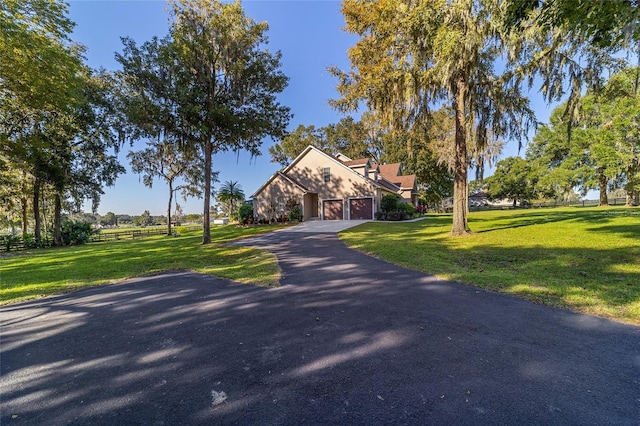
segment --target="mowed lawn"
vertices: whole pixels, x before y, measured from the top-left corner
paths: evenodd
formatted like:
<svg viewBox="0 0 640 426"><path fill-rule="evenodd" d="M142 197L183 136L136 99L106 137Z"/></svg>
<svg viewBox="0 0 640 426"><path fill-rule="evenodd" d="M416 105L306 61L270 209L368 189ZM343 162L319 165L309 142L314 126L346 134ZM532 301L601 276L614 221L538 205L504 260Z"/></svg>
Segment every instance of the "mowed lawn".
<svg viewBox="0 0 640 426"><path fill-rule="evenodd" d="M126 240L89 244L78 246L19 252L7 255L0 254L0 303L5 304L33 298L66 292L84 287L116 282L129 278L171 270L187 270L214 275L236 281L266 286L275 286L279 284L280 275L275 256L266 251L244 247L222 246L226 242L258 233L274 230L274 226L268 227L240 228L230 225L211 229L212 244L203 246L201 232L189 232L178 237L154 236L136 240Z"/></svg>
<svg viewBox="0 0 640 426"><path fill-rule="evenodd" d="M608 208L565 208L474 212L470 213L469 224L474 234L467 237L452 237L448 235L451 227L451 215L430 215L423 221L412 223L369 223L341 232L339 237L352 247L402 266L484 288L515 295L537 302L640 325L640 208L612 207Z"/></svg>

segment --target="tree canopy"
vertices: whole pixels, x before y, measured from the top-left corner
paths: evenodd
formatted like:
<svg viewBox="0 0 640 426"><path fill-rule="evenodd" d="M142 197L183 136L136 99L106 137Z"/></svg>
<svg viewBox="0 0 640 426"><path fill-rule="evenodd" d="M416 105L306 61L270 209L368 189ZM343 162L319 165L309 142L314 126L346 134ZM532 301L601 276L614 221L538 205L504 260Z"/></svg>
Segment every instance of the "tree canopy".
<svg viewBox="0 0 640 426"><path fill-rule="evenodd" d="M520 157L509 157L498 162L494 173L491 177L487 178L485 183L488 191L488 196L493 199L512 199L514 208L519 200L521 202L531 200L535 195L534 191L536 186L530 165L526 160Z"/></svg>
<svg viewBox="0 0 640 426"><path fill-rule="evenodd" d="M527 158L539 165L540 184L545 185L550 193L553 186L564 193L575 187L579 187L583 193L596 188L600 194L600 205L608 205L607 192L617 187L623 187L627 193L627 205L635 203L640 185L639 170L640 158L640 107L638 91L638 68L627 68L612 76L602 89L595 91L588 91L581 99L581 114L576 120L576 124L571 141L568 137L566 130L569 125L563 113L565 106L561 105L552 112L550 123L540 128L528 149Z"/></svg>
<svg viewBox="0 0 640 426"><path fill-rule="evenodd" d="M342 8L346 21L346 31L361 37L348 53L352 69L348 72L333 68L333 72L339 79L338 90L343 98L333 102L334 106L343 111L355 110L363 101L369 109L378 112L383 123L393 129L412 136L422 133L430 118L430 110L436 105L449 104L455 118L454 193L454 201L452 235L460 235L468 232L467 213L467 169L469 164L467 144L472 140L482 151L490 139L504 136L518 138L525 134L529 125L533 123L533 116L514 73L499 73L497 65L507 36L500 30L502 20L498 2L465 0L447 1L443 0L384 2L371 2L364 0L344 0Z"/></svg>
<svg viewBox="0 0 640 426"><path fill-rule="evenodd" d="M167 38L149 41L139 49L133 41L125 39L125 50L117 59L123 64L122 79L128 86L125 105L135 106L140 105L146 108L126 108L128 121L138 130L147 131L151 123L156 134L161 130L165 138L173 141L178 149L188 152L198 152L204 162L202 189L204 198L203 243L210 243L210 205L213 155L218 152L246 150L252 155L259 155L263 138L270 136L277 139L283 135L290 116L289 109L279 104L276 97L287 85L288 79L280 70L281 53L272 53L266 49L268 24L258 23L246 16L240 2L224 3L218 0L175 0L170 3L173 18Z"/></svg>
<svg viewBox="0 0 640 426"><path fill-rule="evenodd" d="M113 129L112 112L109 94L111 87L103 73L93 71L84 65L83 47L72 42L69 35L74 25L66 16L67 8L65 3L55 0L8 0L0 3L0 49L3 53L0 57L0 163L12 172L4 175L7 186L13 187L12 191L4 191L3 198L11 197L13 201L2 204L15 208L19 203L23 222L22 231L26 235L28 204L31 200L34 238L38 245L42 242L42 219L41 204L50 202L53 197L53 235L55 244L62 244L61 210L65 204L68 210L78 207L85 199L91 199L96 209L104 185L111 185L122 169L113 153L120 146L117 134Z"/></svg>
<svg viewBox="0 0 640 426"><path fill-rule="evenodd" d="M505 25L512 28L522 25L531 15L537 15L538 26L550 30L554 28L565 26L586 36L595 44L602 47L614 47L619 46L633 39L640 40L640 3L636 0L592 0L586 1L564 0L512 0L507 3L507 12L505 18Z"/></svg>
<svg viewBox="0 0 640 426"><path fill-rule="evenodd" d="M271 161L279 164L284 167L294 159L309 145L332 154L341 153L352 158L372 158L378 161L380 153L373 140L378 136L373 134L368 127L368 122L364 120L356 121L351 117L344 117L337 123L318 128L313 125L300 125L294 130L286 134L279 143L274 144L269 150Z"/></svg>
<svg viewBox="0 0 640 426"><path fill-rule="evenodd" d="M172 235L172 214L173 202L176 192L180 191L185 199L190 196L202 197L201 185L204 165L201 157L179 150L176 145L166 142L150 142L145 149L138 151L131 151L128 155L133 172L141 175L144 185L151 189L154 179L161 178L168 186L167 225L167 235ZM176 210L180 207L176 203Z"/></svg>

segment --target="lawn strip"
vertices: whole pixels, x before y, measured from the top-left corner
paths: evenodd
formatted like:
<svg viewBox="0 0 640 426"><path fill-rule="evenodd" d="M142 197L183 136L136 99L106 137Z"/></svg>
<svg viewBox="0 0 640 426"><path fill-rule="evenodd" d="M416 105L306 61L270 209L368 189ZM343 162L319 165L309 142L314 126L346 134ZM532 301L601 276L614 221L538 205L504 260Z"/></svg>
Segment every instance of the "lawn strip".
<svg viewBox="0 0 640 426"><path fill-rule="evenodd" d="M279 285L280 274L275 256L266 251L253 248L229 246L224 244L236 239L274 230L276 227L253 227L241 228L230 225L213 228L211 232L212 244L203 246L201 232L189 232L178 237L164 236L154 236L139 240L127 240L89 244L78 246L37 250L8 257L0 258L0 303L4 304L71 291L79 288L115 282L130 278L171 270L187 270L214 275L239 282L271 287Z"/></svg>
<svg viewBox="0 0 640 426"><path fill-rule="evenodd" d="M472 212L469 217L470 227L475 233L467 237L451 237L449 233L451 226L451 215L431 215L421 222L392 224L373 222L341 232L339 237L351 247L406 267L435 275L439 277L519 296L535 302L605 317L640 325L640 208L613 208L573 208Z"/></svg>

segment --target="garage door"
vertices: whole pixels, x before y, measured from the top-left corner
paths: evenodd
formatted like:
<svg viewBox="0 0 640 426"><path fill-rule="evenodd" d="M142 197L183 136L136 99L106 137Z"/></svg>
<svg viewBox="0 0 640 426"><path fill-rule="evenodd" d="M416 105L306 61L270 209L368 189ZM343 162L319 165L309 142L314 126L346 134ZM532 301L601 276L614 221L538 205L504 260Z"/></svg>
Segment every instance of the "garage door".
<svg viewBox="0 0 640 426"><path fill-rule="evenodd" d="M350 219L355 220L372 220L373 211L372 210L373 202L372 198L361 198L359 199L352 199L349 201L350 209Z"/></svg>
<svg viewBox="0 0 640 426"><path fill-rule="evenodd" d="M343 220L343 200L327 200L323 202L323 214L324 220Z"/></svg>

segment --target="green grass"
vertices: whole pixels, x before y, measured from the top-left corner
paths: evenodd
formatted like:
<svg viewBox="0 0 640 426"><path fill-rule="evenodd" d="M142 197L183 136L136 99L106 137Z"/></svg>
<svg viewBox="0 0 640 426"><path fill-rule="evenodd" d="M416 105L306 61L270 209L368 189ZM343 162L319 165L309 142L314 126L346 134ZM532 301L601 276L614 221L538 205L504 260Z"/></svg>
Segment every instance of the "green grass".
<svg viewBox="0 0 640 426"><path fill-rule="evenodd" d="M103 243L95 243L79 246L39 250L28 253L20 253L0 258L0 303L5 304L33 298L66 292L85 287L116 282L129 278L171 270L189 270L214 275L236 281L264 286L278 286L280 275L275 256L265 251L252 248L221 246L232 240L275 229L271 227L239 228L235 225L211 228L212 245L201 245L201 232L190 232L177 238L160 235L137 240L126 240Z"/></svg>
<svg viewBox="0 0 640 426"><path fill-rule="evenodd" d="M344 231L339 235L349 246L400 265L448 279L519 296L536 302L640 325L640 208L616 208L578 208L474 212L470 213L469 224L474 233L467 237L452 237L448 235L451 225L451 215L431 215L421 222L397 224L369 223Z"/></svg>

